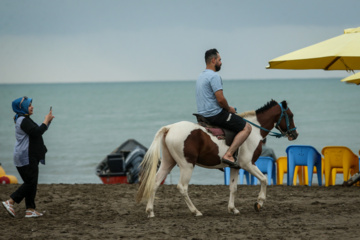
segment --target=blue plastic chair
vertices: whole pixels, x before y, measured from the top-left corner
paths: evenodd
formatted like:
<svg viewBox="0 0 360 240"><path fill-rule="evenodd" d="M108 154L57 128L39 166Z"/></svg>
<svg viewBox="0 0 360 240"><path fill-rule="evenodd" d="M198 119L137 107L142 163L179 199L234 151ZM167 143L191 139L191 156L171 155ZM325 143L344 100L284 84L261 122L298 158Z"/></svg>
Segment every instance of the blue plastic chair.
<svg viewBox="0 0 360 240"><path fill-rule="evenodd" d="M253 179L251 178L251 174L247 171L243 169L241 169L240 168L239 173L240 184L244 184L244 176L245 176L247 184L248 185L253 185L253 181L252 181Z"/></svg>
<svg viewBox="0 0 360 240"><path fill-rule="evenodd" d="M242 169L240 169L239 172L240 184L243 184L243 180L244 176L245 175L247 183L248 185L252 184L250 182L250 173ZM228 167L224 168L224 181L225 185L229 185L230 177L230 169L231 168Z"/></svg>
<svg viewBox="0 0 360 240"><path fill-rule="evenodd" d="M225 185L229 185L230 177L230 169L229 167L225 167L224 170L224 181Z"/></svg>
<svg viewBox="0 0 360 240"><path fill-rule="evenodd" d="M321 155L314 147L306 145L292 145L287 147L286 151L287 155L288 172L287 177L287 186L293 185L293 181L295 166L307 166L308 172L308 185L311 186L312 184L312 180L313 176L314 166L316 166L319 186L322 186L322 176L321 159Z"/></svg>
<svg viewBox="0 0 360 240"><path fill-rule="evenodd" d="M276 169L275 162L276 162L273 158L269 157L259 157L255 164L259 169L262 173L267 174L268 180L268 185L271 185L271 180L273 180L273 184L276 185ZM240 184L244 184L243 182L244 176L245 176L247 183L247 185L256 185L257 183L257 177L253 176L247 171L243 169L240 169L239 172ZM224 168L224 179L225 185L229 185L230 177L230 169L231 168L228 167Z"/></svg>
<svg viewBox="0 0 360 240"><path fill-rule="evenodd" d="M276 164L275 166L276 160L270 157L266 157L260 156L255 163L255 164L263 174L267 174L268 185L271 185L271 180L272 180L274 185L276 185ZM252 176L252 182L256 185L258 180L256 177Z"/></svg>

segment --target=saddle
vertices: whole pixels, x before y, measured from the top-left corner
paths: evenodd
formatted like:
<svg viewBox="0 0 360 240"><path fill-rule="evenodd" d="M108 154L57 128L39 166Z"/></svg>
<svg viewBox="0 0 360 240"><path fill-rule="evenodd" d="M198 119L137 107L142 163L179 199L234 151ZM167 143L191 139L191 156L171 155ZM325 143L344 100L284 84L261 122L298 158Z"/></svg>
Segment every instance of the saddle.
<svg viewBox="0 0 360 240"><path fill-rule="evenodd" d="M195 113L193 114L197 119L197 121L200 126L204 127L207 131L218 139L221 140L225 140L226 145L229 146L230 146L234 139L236 135L236 133L232 131L226 129L211 125L203 116Z"/></svg>

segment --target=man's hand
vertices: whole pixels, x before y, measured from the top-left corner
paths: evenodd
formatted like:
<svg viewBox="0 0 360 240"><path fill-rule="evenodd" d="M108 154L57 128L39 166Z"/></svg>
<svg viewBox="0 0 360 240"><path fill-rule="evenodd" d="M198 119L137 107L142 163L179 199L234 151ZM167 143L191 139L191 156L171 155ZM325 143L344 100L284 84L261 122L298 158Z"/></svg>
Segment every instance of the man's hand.
<svg viewBox="0 0 360 240"><path fill-rule="evenodd" d="M234 113L235 115L236 111L235 108L230 106L229 108L229 112L232 113Z"/></svg>

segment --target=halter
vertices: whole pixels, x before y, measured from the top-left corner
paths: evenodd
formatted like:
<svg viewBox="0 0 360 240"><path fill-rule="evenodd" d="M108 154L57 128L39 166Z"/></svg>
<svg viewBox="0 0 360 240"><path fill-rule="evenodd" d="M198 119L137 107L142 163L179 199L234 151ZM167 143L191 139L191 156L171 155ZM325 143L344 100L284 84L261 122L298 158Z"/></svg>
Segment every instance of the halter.
<svg viewBox="0 0 360 240"><path fill-rule="evenodd" d="M295 130L296 130L296 127L291 129L290 128L290 124L288 114L285 112L289 109L288 108L284 109L282 105L279 102L279 105L281 109L281 114L275 128L277 128L281 133L274 132L260 126L246 119L243 119L247 122L267 132L269 132L269 136L273 136L278 138L286 136L286 135ZM287 130L288 131L284 132L279 128L278 128L281 121L284 116L286 121Z"/></svg>

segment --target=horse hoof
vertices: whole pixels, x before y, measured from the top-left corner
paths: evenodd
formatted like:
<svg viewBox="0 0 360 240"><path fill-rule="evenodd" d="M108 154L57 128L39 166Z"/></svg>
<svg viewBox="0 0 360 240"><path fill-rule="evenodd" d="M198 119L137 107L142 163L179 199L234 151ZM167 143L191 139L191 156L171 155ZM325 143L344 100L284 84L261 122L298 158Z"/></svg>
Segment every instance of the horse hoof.
<svg viewBox="0 0 360 240"><path fill-rule="evenodd" d="M148 218L152 218L155 217L154 212L152 211L147 211L148 214Z"/></svg>
<svg viewBox="0 0 360 240"><path fill-rule="evenodd" d="M239 215L240 213L240 211L239 210L235 208L231 209L229 207L228 212L234 214L235 215Z"/></svg>
<svg viewBox="0 0 360 240"><path fill-rule="evenodd" d="M203 216L201 212L196 212L195 216L198 217L199 217Z"/></svg>
<svg viewBox="0 0 360 240"><path fill-rule="evenodd" d="M256 202L254 206L254 208L256 212L260 212L261 208L261 205L260 204Z"/></svg>

